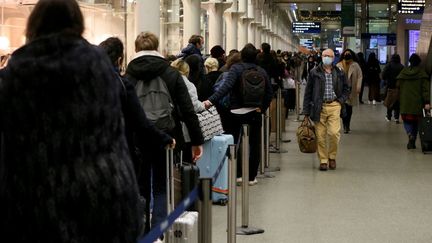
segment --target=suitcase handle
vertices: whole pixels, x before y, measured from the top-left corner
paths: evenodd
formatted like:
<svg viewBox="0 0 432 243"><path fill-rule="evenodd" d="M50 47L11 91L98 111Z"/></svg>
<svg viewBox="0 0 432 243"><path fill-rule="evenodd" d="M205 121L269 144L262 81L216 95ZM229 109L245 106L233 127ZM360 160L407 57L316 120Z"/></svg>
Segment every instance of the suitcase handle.
<svg viewBox="0 0 432 243"><path fill-rule="evenodd" d="M174 150L171 148L167 148L166 151L166 177L167 205L167 214L171 213L174 209L175 205L174 198Z"/></svg>

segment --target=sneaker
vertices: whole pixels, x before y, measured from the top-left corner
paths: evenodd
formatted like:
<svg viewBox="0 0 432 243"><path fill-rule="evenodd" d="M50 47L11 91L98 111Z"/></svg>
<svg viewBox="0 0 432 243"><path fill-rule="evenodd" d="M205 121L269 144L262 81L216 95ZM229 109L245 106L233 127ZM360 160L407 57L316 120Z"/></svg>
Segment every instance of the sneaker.
<svg viewBox="0 0 432 243"><path fill-rule="evenodd" d="M253 186L257 184L258 184L258 182L256 178L252 181L249 181L249 186Z"/></svg>
<svg viewBox="0 0 432 243"><path fill-rule="evenodd" d="M369 104L371 104L371 101L369 100L366 102Z"/></svg>
<svg viewBox="0 0 432 243"><path fill-rule="evenodd" d="M385 115L385 120L388 122L392 121L386 116Z"/></svg>
<svg viewBox="0 0 432 243"><path fill-rule="evenodd" d="M373 105L376 105L376 101L374 99L372 102Z"/></svg>
<svg viewBox="0 0 432 243"><path fill-rule="evenodd" d="M157 240L152 243L162 243L164 242L160 239L157 239Z"/></svg>

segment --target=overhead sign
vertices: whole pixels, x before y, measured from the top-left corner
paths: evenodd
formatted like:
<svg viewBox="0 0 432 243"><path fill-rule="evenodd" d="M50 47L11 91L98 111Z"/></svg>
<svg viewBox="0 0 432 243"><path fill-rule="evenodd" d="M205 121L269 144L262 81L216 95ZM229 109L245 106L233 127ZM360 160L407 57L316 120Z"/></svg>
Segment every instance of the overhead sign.
<svg viewBox="0 0 432 243"><path fill-rule="evenodd" d="M423 14L425 6L425 0L398 0L398 13L403 14Z"/></svg>
<svg viewBox="0 0 432 243"><path fill-rule="evenodd" d="M300 39L300 45L305 47L309 49L313 49L313 45L314 43L312 39Z"/></svg>
<svg viewBox="0 0 432 243"><path fill-rule="evenodd" d="M321 31L321 23L319 22L293 22L292 25L293 33L306 33L319 34Z"/></svg>
<svg viewBox="0 0 432 243"><path fill-rule="evenodd" d="M355 36L355 7L354 0L342 0L341 5L342 11L341 18L342 36Z"/></svg>

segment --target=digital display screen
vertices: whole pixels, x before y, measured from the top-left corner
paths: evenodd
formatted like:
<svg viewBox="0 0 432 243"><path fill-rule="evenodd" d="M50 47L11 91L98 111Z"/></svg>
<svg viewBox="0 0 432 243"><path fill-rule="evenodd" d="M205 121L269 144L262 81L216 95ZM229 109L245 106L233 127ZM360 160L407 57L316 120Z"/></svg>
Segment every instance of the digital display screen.
<svg viewBox="0 0 432 243"><path fill-rule="evenodd" d="M321 31L321 23L319 22L293 22L292 25L293 33L304 33L319 34Z"/></svg>
<svg viewBox="0 0 432 243"><path fill-rule="evenodd" d="M423 14L425 5L425 0L398 0L398 13L403 14Z"/></svg>
<svg viewBox="0 0 432 243"><path fill-rule="evenodd" d="M416 52L416 47L417 49L418 42L420 38L420 30L409 30L408 33L408 57L409 57L414 53Z"/></svg>

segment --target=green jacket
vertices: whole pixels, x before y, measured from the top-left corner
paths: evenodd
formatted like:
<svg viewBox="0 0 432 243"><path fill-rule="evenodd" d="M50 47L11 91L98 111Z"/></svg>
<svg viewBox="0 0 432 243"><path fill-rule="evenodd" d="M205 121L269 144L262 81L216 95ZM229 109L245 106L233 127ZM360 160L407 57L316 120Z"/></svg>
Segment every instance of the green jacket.
<svg viewBox="0 0 432 243"><path fill-rule="evenodd" d="M424 104L430 104L430 90L429 77L424 70L419 67L405 67L400 73L397 77L397 85L400 90L400 110L401 114L406 114L421 115Z"/></svg>

